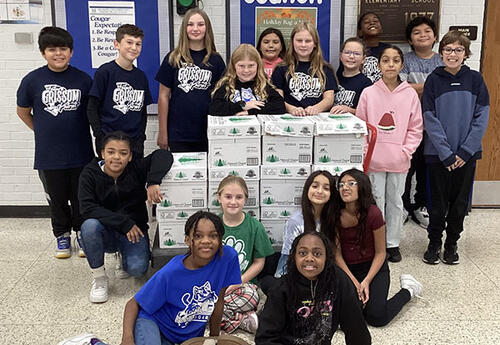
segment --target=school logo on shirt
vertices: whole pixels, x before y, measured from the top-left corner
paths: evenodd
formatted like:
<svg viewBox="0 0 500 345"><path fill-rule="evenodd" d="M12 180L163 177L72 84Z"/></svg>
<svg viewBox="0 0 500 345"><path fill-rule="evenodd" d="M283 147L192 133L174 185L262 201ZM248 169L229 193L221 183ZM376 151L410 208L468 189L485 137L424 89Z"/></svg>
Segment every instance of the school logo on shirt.
<svg viewBox="0 0 500 345"><path fill-rule="evenodd" d="M72 111L77 110L80 104L81 94L81 90L77 89L66 89L65 87L55 84L47 84L49 85L44 85L45 89L41 95L41 101L45 106L44 110L48 112L54 116L58 115L64 111Z"/></svg>
<svg viewBox="0 0 500 345"><path fill-rule="evenodd" d="M185 305L185 309L177 313L175 321L181 328L185 328L190 322L207 322L213 311L218 298L215 292L211 288L210 282L208 281L201 286L193 286L192 294L188 292L183 295L181 299L182 303Z"/></svg>
<svg viewBox="0 0 500 345"><path fill-rule="evenodd" d="M253 93L252 89L250 88L242 88L240 93L240 90L235 90L235 93L232 99L232 103L236 103L240 101L244 101L247 102L253 100L260 100L260 97L256 97Z"/></svg>
<svg viewBox="0 0 500 345"><path fill-rule="evenodd" d="M205 90L209 88L211 84L212 72L209 70L202 69L195 65L183 64L178 73L178 79L179 83L178 87L186 93L194 89Z"/></svg>
<svg viewBox="0 0 500 345"><path fill-rule="evenodd" d="M139 111L143 108L144 94L144 90L135 90L131 85L126 82L116 82L116 87L113 92L113 101L115 104L113 108L121 112L125 115L129 111Z"/></svg>
<svg viewBox="0 0 500 345"><path fill-rule="evenodd" d="M366 76L374 83L379 80L382 76L382 74L378 66L378 60L376 57L372 56L368 56L365 60L363 67L362 73Z"/></svg>
<svg viewBox="0 0 500 345"><path fill-rule="evenodd" d="M322 89L321 84L318 78L313 78L307 74L300 72L295 72L295 78L290 77L289 84L289 88L291 92L291 96L300 101L305 98L311 97L312 98L319 98L322 94Z"/></svg>
<svg viewBox="0 0 500 345"><path fill-rule="evenodd" d="M343 87L339 84L339 90L335 95L335 104L338 105L344 105L348 106L352 108L354 105L354 99L356 95L356 92L352 90L348 90Z"/></svg>
<svg viewBox="0 0 500 345"><path fill-rule="evenodd" d="M247 258L247 254L245 250L245 243L241 239L237 239L233 236L229 236L223 241L225 245L230 246L234 248L238 254L238 258L240 267L240 271L242 272L246 270L249 264L249 260Z"/></svg>

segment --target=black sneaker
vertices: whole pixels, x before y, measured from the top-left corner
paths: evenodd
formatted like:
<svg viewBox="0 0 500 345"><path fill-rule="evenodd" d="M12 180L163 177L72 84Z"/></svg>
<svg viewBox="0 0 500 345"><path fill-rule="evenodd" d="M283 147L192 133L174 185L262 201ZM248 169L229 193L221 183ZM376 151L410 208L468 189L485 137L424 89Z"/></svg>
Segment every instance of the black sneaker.
<svg viewBox="0 0 500 345"><path fill-rule="evenodd" d="M445 246L445 248L442 259L441 259L443 263L451 265L459 264L459 256L457 252L457 245L452 245L454 246Z"/></svg>
<svg viewBox="0 0 500 345"><path fill-rule="evenodd" d="M394 247L392 248L387 248L386 250L387 256L387 260L391 262L400 262L402 259L401 253L400 252L399 247Z"/></svg>
<svg viewBox="0 0 500 345"><path fill-rule="evenodd" d="M434 265L439 263L440 259L440 251L441 251L440 247L436 247L429 245L422 259L425 263Z"/></svg>

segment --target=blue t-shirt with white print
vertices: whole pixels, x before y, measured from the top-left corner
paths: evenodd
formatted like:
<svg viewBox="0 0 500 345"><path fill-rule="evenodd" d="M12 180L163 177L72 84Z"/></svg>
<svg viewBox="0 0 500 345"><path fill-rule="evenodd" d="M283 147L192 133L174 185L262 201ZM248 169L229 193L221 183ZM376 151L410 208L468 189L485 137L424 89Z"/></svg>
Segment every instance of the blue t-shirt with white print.
<svg viewBox="0 0 500 345"><path fill-rule="evenodd" d="M144 135L142 132L143 124L143 108L152 103L152 99L147 78L143 71L134 66L131 71L121 68L115 61L111 61L100 66L96 71L89 95L99 98L99 114L101 122L101 127L104 133L120 130L124 132L132 138L137 138Z"/></svg>
<svg viewBox="0 0 500 345"><path fill-rule="evenodd" d="M173 66L168 62L171 52L165 57L155 78L158 82L171 89L171 97L169 102L168 115L168 140L174 142L207 142L207 118L209 106L211 99L211 93L215 85L222 75L225 69L225 64L220 55L215 53L210 56L206 64L203 64L203 59L207 53L206 49L198 51L190 50L191 57L193 60L193 64L182 63L180 69Z"/></svg>
<svg viewBox="0 0 500 345"><path fill-rule="evenodd" d="M356 108L362 91L367 87L372 85L371 80L362 73L349 77L345 77L342 72L338 69L337 76L339 83L339 90L335 94L334 105L345 105L352 108Z"/></svg>
<svg viewBox="0 0 500 345"><path fill-rule="evenodd" d="M183 261L187 255L178 255L171 260L153 276L145 284L134 297L140 307L138 317L154 321L165 338L174 343L180 343L191 338L203 336L204 330L219 297L220 290L231 285L241 283L241 279L238 255L232 247L224 245L222 255L216 254L210 263L200 269L190 270L185 267Z"/></svg>
<svg viewBox="0 0 500 345"><path fill-rule="evenodd" d="M34 128L35 148L34 168L41 170L68 169L82 167L86 165L94 156L86 111L89 91L91 84L91 78L84 72L70 65L64 72L54 72L45 66L32 71L23 78L17 92L17 103L18 107L32 108Z"/></svg>

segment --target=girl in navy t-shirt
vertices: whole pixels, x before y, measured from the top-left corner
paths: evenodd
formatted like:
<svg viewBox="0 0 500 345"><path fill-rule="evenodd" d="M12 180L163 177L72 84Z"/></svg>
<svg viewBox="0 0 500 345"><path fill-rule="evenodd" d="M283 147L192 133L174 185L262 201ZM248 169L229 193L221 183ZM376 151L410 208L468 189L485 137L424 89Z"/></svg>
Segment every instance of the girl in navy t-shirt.
<svg viewBox="0 0 500 345"><path fill-rule="evenodd" d="M360 95L364 88L372 85L371 80L360 72L366 57L366 44L359 38L355 37L351 37L344 42L340 54L340 60L344 68L337 71L337 76L339 84L339 91L335 95L334 105L329 112L333 114L348 113L355 114Z"/></svg>
<svg viewBox="0 0 500 345"><path fill-rule="evenodd" d="M173 152L184 152L207 151L208 143L206 134L208 109L210 101L210 94L215 84L221 76L225 68L225 64L221 57L216 51L211 23L206 13L196 8L188 11L184 17L181 26L178 46L165 57L155 78L160 83L158 105L159 129L157 143L160 148L169 148Z"/></svg>
<svg viewBox="0 0 500 345"><path fill-rule="evenodd" d="M268 114L282 114L286 112L283 98L268 80L264 72L262 61L258 52L254 47L248 44L243 44L236 48L231 57L227 71L224 76L217 84L213 93L212 100L209 110L210 114L216 116L245 115Z"/></svg>
<svg viewBox="0 0 500 345"><path fill-rule="evenodd" d="M209 324L210 336L219 336L226 287L241 283L238 255L234 249L222 244L224 229L221 219L215 214L199 210L187 220L185 227L185 241L189 249L187 255L178 255L171 260L153 276L146 283L126 305L124 314L122 344L148 345L153 344L179 344L191 338L203 336L207 323Z"/></svg>
<svg viewBox="0 0 500 345"><path fill-rule="evenodd" d="M386 258L385 241L385 222L381 212L377 207L372 192L372 188L369 178L362 172L356 169L350 169L340 174L338 187L341 199L340 204L340 214L335 215L335 221L337 232L335 240L337 247L335 254L336 263L350 278L356 287L359 298L365 306L363 311L368 324L377 327L385 326L397 315L404 305L414 297L422 295L422 285L409 274L400 275L401 290L388 300L390 273Z"/></svg>
<svg viewBox="0 0 500 345"><path fill-rule="evenodd" d="M314 115L325 111L329 111L333 104L334 97L334 93L337 89L337 85L332 68L323 58L319 40L319 36L315 26L307 22L297 24L291 34L290 42L285 56L284 63L276 67L272 76L272 81L284 98L287 112L293 115L300 116Z"/></svg>

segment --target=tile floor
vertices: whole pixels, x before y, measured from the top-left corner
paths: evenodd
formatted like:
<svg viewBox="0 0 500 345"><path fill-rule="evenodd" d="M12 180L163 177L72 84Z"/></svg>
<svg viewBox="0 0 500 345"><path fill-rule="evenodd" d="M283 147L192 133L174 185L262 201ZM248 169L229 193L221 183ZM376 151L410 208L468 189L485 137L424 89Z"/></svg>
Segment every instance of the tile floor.
<svg viewBox="0 0 500 345"><path fill-rule="evenodd" d="M124 304L145 281L132 279L120 280L113 277L114 258L110 256L107 265L111 283L111 298L107 303L96 305L87 301L91 279L86 260L75 256L64 261L53 258L54 241L49 232L49 219L0 219L0 325L0 344L54 344L66 337L91 331L110 344L117 345L121 338L121 323ZM400 264L390 264L392 281L391 294L399 289L399 274L411 273L424 284L424 300L412 300L393 321L390 325L383 328L370 328L374 344L475 344L488 345L500 344L500 293L500 210L488 210L474 209L466 221L465 231L458 245L462 263L456 266L439 265L431 266L422 263L421 257L426 247L426 231L410 222L404 226L404 239L401 245L403 260ZM338 331L331 344L344 344L343 335ZM247 333L239 332L239 336L251 340Z"/></svg>

